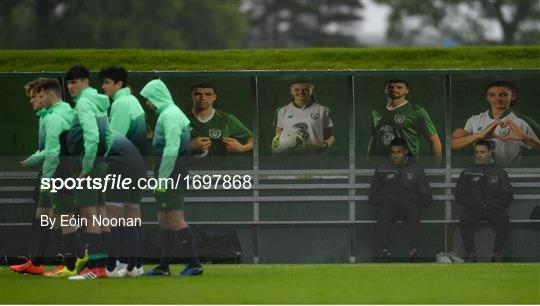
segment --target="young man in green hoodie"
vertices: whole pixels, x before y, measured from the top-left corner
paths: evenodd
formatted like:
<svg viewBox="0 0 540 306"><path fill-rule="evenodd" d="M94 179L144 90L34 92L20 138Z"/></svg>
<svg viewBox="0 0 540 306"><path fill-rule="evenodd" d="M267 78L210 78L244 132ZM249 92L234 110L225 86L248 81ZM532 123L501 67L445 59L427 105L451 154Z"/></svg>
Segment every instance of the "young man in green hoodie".
<svg viewBox="0 0 540 306"><path fill-rule="evenodd" d="M60 157L61 153L60 135L69 129L73 115L71 106L61 100L62 90L60 82L56 79L49 79L41 78L31 82L25 86L34 110L40 108L39 151L21 163L26 166L42 164L40 180L56 177L66 178L66 167L65 158L61 161ZM65 265L59 266L53 271L43 273L42 263L44 254L51 236L51 229L47 226L37 226L38 232L37 243L33 259L18 267L12 266L12 270L23 273L42 274L46 276L59 277L73 275L80 271L88 258L84 255L84 250L73 227L61 227L65 248ZM38 188L39 192L38 207L36 214L36 219L41 219L42 215L55 217L59 214L73 214L73 198L65 190L61 190L57 193L53 193L48 190Z"/></svg>
<svg viewBox="0 0 540 306"><path fill-rule="evenodd" d="M27 83L24 87L33 111L34 111L39 119L38 144L38 150L23 161L21 161L21 165L25 167L34 167L40 164L43 158L44 136L43 123L48 110L43 106L37 92L37 86L46 79L44 78L38 78ZM10 269L16 272L43 275L43 267L41 266L42 258L49 243L51 235L49 228L37 227L37 236L32 260L28 259L25 263L17 265L10 266ZM50 203L43 202L39 202L40 195L39 188L40 184L36 184L36 192L34 196L34 201L38 203L35 216L34 224L39 224L40 215L50 215ZM40 181L41 175L41 171L38 177L38 182Z"/></svg>
<svg viewBox="0 0 540 306"><path fill-rule="evenodd" d="M121 66L111 66L102 69L98 74L103 92L113 100L110 112L110 125L113 132L123 135L135 146L138 152L131 152L142 157L146 155L148 143L146 136L147 131L145 113L138 100L127 86L128 72ZM139 227L111 227L110 249L107 270L109 277L138 276L144 272L142 267L141 232ZM110 190L106 195L106 203L107 215L114 218L122 215L127 218L141 218L140 205L141 199L140 190L135 186L126 190ZM109 172L119 174L125 177L129 177L130 169L136 165L127 162L127 157L120 161L119 158L109 158ZM115 140L115 145L131 146L124 141L119 141ZM141 166L145 178L146 169L143 162ZM121 148L123 152L130 148ZM121 236L124 241L119 241Z"/></svg>
<svg viewBox="0 0 540 306"><path fill-rule="evenodd" d="M69 177L69 172L66 157L62 156L61 134L69 130L73 119L73 110L69 104L61 100L62 90L60 82L56 79L46 79L37 86L38 96L42 103L43 107L47 109L47 116L43 123L44 141L42 175L42 180L47 180L53 178L60 178L64 179ZM76 232L76 228L72 226L60 226L65 247L64 265L58 267L53 271L44 273L45 276L58 277L72 276L81 271L88 259ZM72 193L64 189L53 192L42 188L40 195L40 202L50 203L52 209L52 213L56 216L63 215L73 217L74 207L74 201ZM47 227L40 226L40 230Z"/></svg>
<svg viewBox="0 0 540 306"><path fill-rule="evenodd" d="M154 167L154 176L160 180L171 178L175 180L181 175L181 183L188 171L189 155L191 148L191 140L189 128L190 121L180 108L176 106L166 85L161 80L157 79L149 82L142 90L140 94L147 99L146 103L149 108L157 112L158 117L154 134L153 145L157 157ZM171 186L159 186L155 190L156 203L158 207L158 218L162 236L160 265L152 270L142 275L151 276L170 276L169 264L176 240L179 240L186 249L188 254L188 263L179 276L193 276L202 274L203 270L196 253L192 232L184 218L184 202L182 188L175 188Z"/></svg>
<svg viewBox="0 0 540 306"><path fill-rule="evenodd" d="M47 113L47 109L43 107L38 95L37 88L40 83L44 82L47 78L39 78L29 82L24 86L26 94L29 98L33 111L35 111L37 116L39 119L38 146L38 150L33 154L29 157L23 161L21 161L21 165L28 167L38 165L42 158L42 150L44 145L43 130L43 124L45 117Z"/></svg>
<svg viewBox="0 0 540 306"><path fill-rule="evenodd" d="M98 93L96 89L90 87L90 72L85 66L77 65L70 68L65 75L68 91L76 103L71 127L69 132L68 143L70 154L74 158L72 168L73 175L77 178L82 179L89 177L96 178L104 178L107 172L105 158L112 144L113 136L108 121L107 111L110 105L108 97ZM95 279L106 276L105 266L107 260L109 228L105 226L100 226L97 222L93 222L93 215L97 218L106 217L103 194L100 189L84 188L74 190L75 200L81 212L82 217L89 221L86 226L86 238L88 245L89 260L86 268L79 275L69 276L69 280Z"/></svg>

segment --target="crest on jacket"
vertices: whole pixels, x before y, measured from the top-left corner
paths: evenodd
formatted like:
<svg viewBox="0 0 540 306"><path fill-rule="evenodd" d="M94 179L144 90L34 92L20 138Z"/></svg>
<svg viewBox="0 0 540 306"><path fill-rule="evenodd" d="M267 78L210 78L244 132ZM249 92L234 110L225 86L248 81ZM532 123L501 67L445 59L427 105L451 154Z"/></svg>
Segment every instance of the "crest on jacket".
<svg viewBox="0 0 540 306"><path fill-rule="evenodd" d="M392 179L394 178L396 174L394 173L389 173L391 174L387 174L386 178L387 180Z"/></svg>
<svg viewBox="0 0 540 306"><path fill-rule="evenodd" d="M407 178L409 181L413 179L414 177L414 173L412 172L407 172Z"/></svg>

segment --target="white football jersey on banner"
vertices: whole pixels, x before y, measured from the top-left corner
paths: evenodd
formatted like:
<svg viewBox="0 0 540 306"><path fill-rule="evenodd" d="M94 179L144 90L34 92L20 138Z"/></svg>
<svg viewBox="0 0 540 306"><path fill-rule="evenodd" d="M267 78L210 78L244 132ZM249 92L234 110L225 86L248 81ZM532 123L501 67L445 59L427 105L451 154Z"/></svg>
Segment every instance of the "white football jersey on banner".
<svg viewBox="0 0 540 306"><path fill-rule="evenodd" d="M297 107L292 102L278 110L276 127L286 130L296 130L308 144L316 145L317 144L322 144L324 140L324 129L333 127L333 122L329 108L317 103L313 103L302 108Z"/></svg>
<svg viewBox="0 0 540 306"><path fill-rule="evenodd" d="M513 140L506 140L506 141L495 138L489 139L494 142L495 146L494 152L497 163L503 167L510 166L518 166L523 148L529 148L527 144L521 141ZM495 120L491 115L489 110L473 116L467 120L464 130L471 134L475 134L479 133ZM525 134L535 137L537 137L530 125L511 111L506 115L499 119L503 121L509 120L519 127ZM511 133L510 127L505 127L497 126L494 131L494 135L507 136Z"/></svg>

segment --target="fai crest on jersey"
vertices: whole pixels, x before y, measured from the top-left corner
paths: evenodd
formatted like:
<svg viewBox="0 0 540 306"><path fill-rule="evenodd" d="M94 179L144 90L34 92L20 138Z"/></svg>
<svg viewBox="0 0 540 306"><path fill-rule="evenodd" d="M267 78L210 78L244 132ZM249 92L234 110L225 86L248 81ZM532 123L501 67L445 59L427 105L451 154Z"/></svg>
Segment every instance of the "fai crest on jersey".
<svg viewBox="0 0 540 306"><path fill-rule="evenodd" d="M472 178L473 183L474 182L478 182L480 178L479 176L476 176Z"/></svg>
<svg viewBox="0 0 540 306"><path fill-rule="evenodd" d="M395 137L394 133L394 129L389 125L384 125L380 130L381 135L381 139L382 143L386 146L390 145L390 144Z"/></svg>
<svg viewBox="0 0 540 306"><path fill-rule="evenodd" d="M392 179L395 177L395 173L389 173L391 174L387 174L386 178L387 180Z"/></svg>
<svg viewBox="0 0 540 306"><path fill-rule="evenodd" d="M511 131L511 128L507 126L505 126L500 128L498 134L501 136L505 137L509 135L510 135Z"/></svg>
<svg viewBox="0 0 540 306"><path fill-rule="evenodd" d="M498 179L498 178L497 176L493 176L489 178L489 182L492 184L493 184L497 183Z"/></svg>
<svg viewBox="0 0 540 306"><path fill-rule="evenodd" d="M404 122L405 120L405 115L400 113L401 114L398 114L394 115L394 121L396 124L400 124Z"/></svg>
<svg viewBox="0 0 540 306"><path fill-rule="evenodd" d="M410 182L414 177L414 173L412 172L407 172L407 178Z"/></svg>
<svg viewBox="0 0 540 306"><path fill-rule="evenodd" d="M220 129L212 128L208 131L210 139L219 139L221 136L222 135L222 131Z"/></svg>
<svg viewBox="0 0 540 306"><path fill-rule="evenodd" d="M320 114L318 113L311 113L311 118L314 120L318 120L320 118Z"/></svg>

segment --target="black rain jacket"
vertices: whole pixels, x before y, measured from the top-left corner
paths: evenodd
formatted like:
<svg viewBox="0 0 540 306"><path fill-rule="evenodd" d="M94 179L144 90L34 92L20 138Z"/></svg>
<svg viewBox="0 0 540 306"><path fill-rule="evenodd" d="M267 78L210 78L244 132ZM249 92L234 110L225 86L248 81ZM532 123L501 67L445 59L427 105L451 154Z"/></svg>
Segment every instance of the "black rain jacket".
<svg viewBox="0 0 540 306"><path fill-rule="evenodd" d="M513 195L507 172L492 162L487 164L478 164L464 169L460 174L455 192L455 198L457 203L465 208L479 208L486 209L495 207L505 209L510 205L513 199Z"/></svg>
<svg viewBox="0 0 540 306"><path fill-rule="evenodd" d="M430 187L424 169L417 163L413 157L408 156L402 164L397 165L388 160L383 162L376 167L372 180L368 203L370 205L376 207L383 205L418 205L423 207L427 207L432 203L433 199Z"/></svg>

